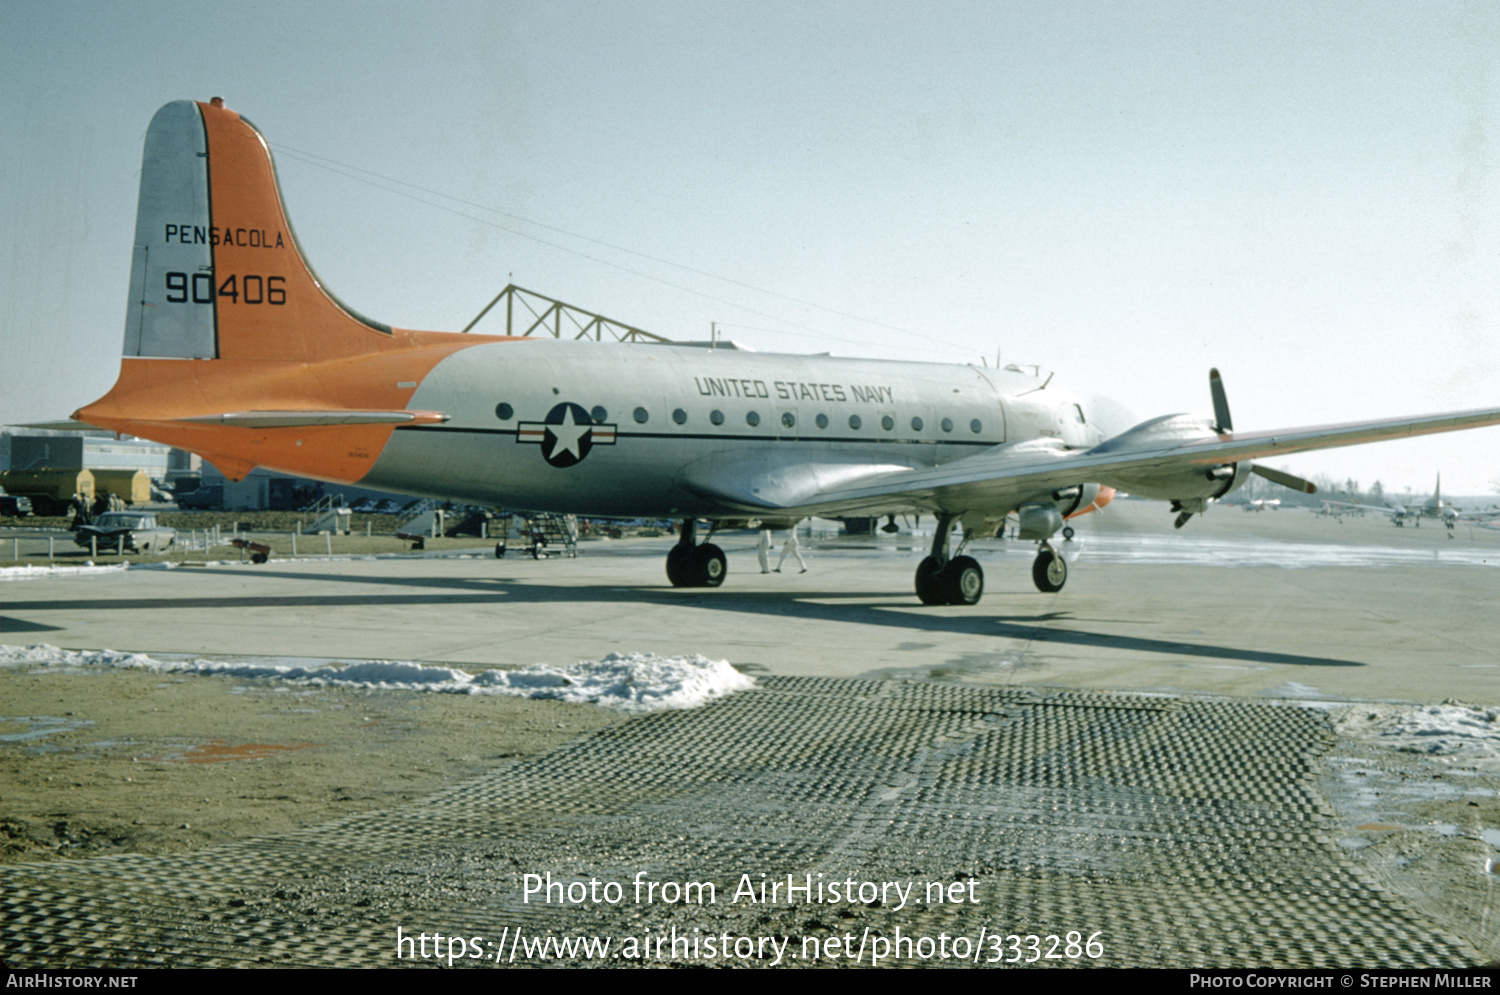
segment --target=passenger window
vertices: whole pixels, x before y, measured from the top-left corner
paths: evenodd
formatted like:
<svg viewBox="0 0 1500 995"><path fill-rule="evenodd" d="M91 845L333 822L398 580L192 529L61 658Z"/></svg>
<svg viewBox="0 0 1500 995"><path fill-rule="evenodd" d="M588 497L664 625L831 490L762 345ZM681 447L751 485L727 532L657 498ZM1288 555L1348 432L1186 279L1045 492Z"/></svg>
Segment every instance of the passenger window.
<svg viewBox="0 0 1500 995"><path fill-rule="evenodd" d="M503 420L509 420L513 417L514 409L510 404L502 402L496 406L495 413L498 419Z"/></svg>
<svg viewBox="0 0 1500 995"><path fill-rule="evenodd" d="M818 428L825 429L829 426L829 420L826 414L821 413L816 416L815 422Z"/></svg>
<svg viewBox="0 0 1500 995"><path fill-rule="evenodd" d="M649 412L643 407L637 407L633 413L634 420L640 424L645 424L649 419Z"/></svg>
<svg viewBox="0 0 1500 995"><path fill-rule="evenodd" d="M711 412L710 419L712 424L716 426L722 425L725 419L725 417L722 411L716 409Z"/></svg>
<svg viewBox="0 0 1500 995"><path fill-rule="evenodd" d="M754 427L759 425L760 421L760 416L757 412L752 410L746 413L746 421L748 425Z"/></svg>
<svg viewBox="0 0 1500 995"><path fill-rule="evenodd" d="M850 429L857 430L861 428L862 422L860 416L856 415L850 415L848 422Z"/></svg>
<svg viewBox="0 0 1500 995"><path fill-rule="evenodd" d="M687 413L682 409L678 408L673 411L672 418L674 422L679 425L685 424L687 420Z"/></svg>
<svg viewBox="0 0 1500 995"><path fill-rule="evenodd" d="M941 420L940 427L944 433L951 432L953 428L953 423L951 419L946 417Z"/></svg>
<svg viewBox="0 0 1500 995"><path fill-rule="evenodd" d="M796 420L795 415L790 412L784 412L781 417L781 422L784 427L789 428L794 427Z"/></svg>
<svg viewBox="0 0 1500 995"><path fill-rule="evenodd" d="M595 423L601 424L607 421L608 413L606 409L602 406L596 406L591 410L591 415Z"/></svg>
<svg viewBox="0 0 1500 995"><path fill-rule="evenodd" d="M892 416L887 415L882 417L881 422L882 428L887 431L893 430L895 422Z"/></svg>
<svg viewBox="0 0 1500 995"><path fill-rule="evenodd" d="M971 420L970 426L972 433L979 434L982 430L982 423L978 418Z"/></svg>
<svg viewBox="0 0 1500 995"><path fill-rule="evenodd" d="M911 430L920 432L923 427L923 420L919 417L913 417L911 420Z"/></svg>

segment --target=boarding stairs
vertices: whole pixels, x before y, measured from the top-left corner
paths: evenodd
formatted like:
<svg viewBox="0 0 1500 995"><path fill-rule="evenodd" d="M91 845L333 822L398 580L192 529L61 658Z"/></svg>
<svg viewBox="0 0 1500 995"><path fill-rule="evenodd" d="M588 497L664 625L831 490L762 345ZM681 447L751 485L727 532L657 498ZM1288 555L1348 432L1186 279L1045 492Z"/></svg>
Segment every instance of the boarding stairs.
<svg viewBox="0 0 1500 995"><path fill-rule="evenodd" d="M338 535L344 535L350 533L352 513L345 500L344 494L325 494L309 509L315 516L310 526L306 531L311 534L319 534L325 532Z"/></svg>
<svg viewBox="0 0 1500 995"><path fill-rule="evenodd" d="M435 538L444 534L444 510L441 506L442 502L434 499L424 499L405 510L411 516L397 528L397 534L404 537L422 536Z"/></svg>
<svg viewBox="0 0 1500 995"><path fill-rule="evenodd" d="M504 556L513 539L519 540L524 552L536 559L555 557L577 557L578 524L576 516L546 513L500 513L494 520L494 534L500 537L495 552L497 558Z"/></svg>

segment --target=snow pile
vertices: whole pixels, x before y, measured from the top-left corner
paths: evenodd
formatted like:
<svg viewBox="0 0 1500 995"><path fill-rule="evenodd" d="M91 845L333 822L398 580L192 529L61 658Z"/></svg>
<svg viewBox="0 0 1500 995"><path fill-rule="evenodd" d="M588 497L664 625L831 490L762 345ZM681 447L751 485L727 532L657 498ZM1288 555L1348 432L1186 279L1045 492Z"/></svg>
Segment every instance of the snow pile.
<svg viewBox="0 0 1500 995"><path fill-rule="evenodd" d="M539 664L513 671L491 670L470 674L458 668L401 661L364 661L316 666L299 666L260 661L162 660L145 655L106 650L73 652L40 643L30 647L0 646L0 667L117 668L278 680L293 685L505 695L597 704L636 714L659 710L692 708L718 697L754 686L754 680L735 671L726 661L701 657L663 657L650 654L611 654L600 661L581 661L562 668Z"/></svg>
<svg viewBox="0 0 1500 995"><path fill-rule="evenodd" d="M168 665L142 654L125 653L107 649L93 652L71 652L46 644L38 644L28 647L0 645L0 667L46 666L79 668L92 667L114 667L156 669L171 669Z"/></svg>
<svg viewBox="0 0 1500 995"><path fill-rule="evenodd" d="M473 679L475 693L496 693L534 697L558 698L570 702L594 702L634 713L695 707L717 697L754 687L753 679L734 670L725 660L711 660L696 654L690 657L663 657L652 654L610 654L599 662L583 661L562 668L539 664L514 671L489 670Z"/></svg>

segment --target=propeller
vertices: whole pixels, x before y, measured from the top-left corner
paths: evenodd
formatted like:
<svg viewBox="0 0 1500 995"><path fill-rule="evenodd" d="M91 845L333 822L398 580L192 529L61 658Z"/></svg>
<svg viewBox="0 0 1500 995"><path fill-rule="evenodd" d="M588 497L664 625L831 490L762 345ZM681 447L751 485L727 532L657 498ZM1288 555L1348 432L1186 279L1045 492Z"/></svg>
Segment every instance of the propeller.
<svg viewBox="0 0 1500 995"><path fill-rule="evenodd" d="M1225 388L1218 368L1210 368L1209 383L1214 409L1214 423L1212 427L1215 432L1222 435L1233 433L1232 420ZM1317 493L1317 487L1309 481L1285 472L1251 464L1247 468L1252 472L1279 485L1308 494ZM1197 512L1202 512L1206 503L1194 502L1173 502L1172 510L1180 512L1174 522L1174 527L1180 529ZM1233 464L1209 471L1211 476L1230 478L1234 475Z"/></svg>
<svg viewBox="0 0 1500 995"><path fill-rule="evenodd" d="M1232 433L1232 421L1229 409L1226 392L1219 371L1215 368L1211 368L1209 374L1209 384L1213 402L1215 419L1214 430L1221 434Z"/></svg>
<svg viewBox="0 0 1500 995"><path fill-rule="evenodd" d="M1316 486L1311 482L1291 474L1257 465L1251 465L1251 471L1279 485L1308 494L1318 493Z"/></svg>

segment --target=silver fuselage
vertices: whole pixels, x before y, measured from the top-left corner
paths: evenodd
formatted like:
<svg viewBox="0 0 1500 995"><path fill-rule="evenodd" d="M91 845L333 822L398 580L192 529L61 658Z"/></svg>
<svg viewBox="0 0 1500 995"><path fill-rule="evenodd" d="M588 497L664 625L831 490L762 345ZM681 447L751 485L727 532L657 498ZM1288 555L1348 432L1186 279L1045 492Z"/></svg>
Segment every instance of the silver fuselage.
<svg viewBox="0 0 1500 995"><path fill-rule="evenodd" d="M873 471L932 467L1009 442L1048 437L1082 448L1103 438L1072 398L1031 373L960 366L761 353L724 349L543 340L475 345L440 362L422 381L409 406L443 411L451 417L445 425L397 430L363 483L372 487L521 509L607 516L727 516L795 508L801 496ZM912 505L895 499L892 511Z"/></svg>

